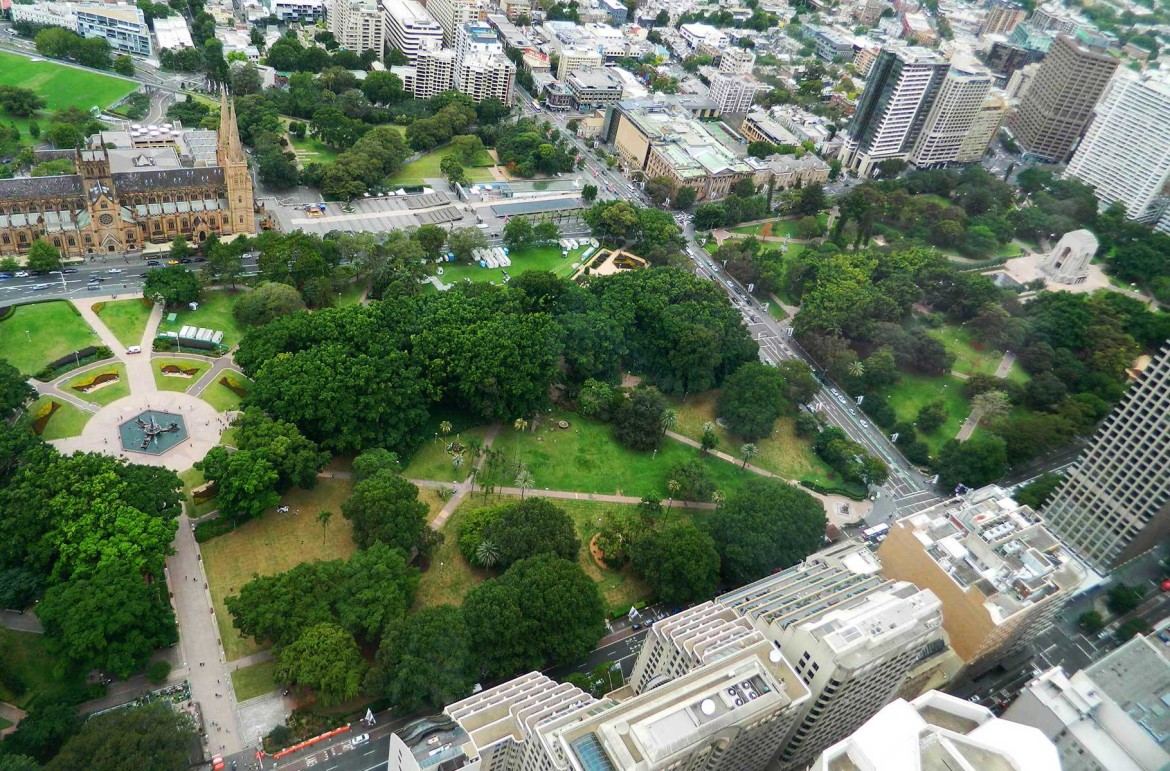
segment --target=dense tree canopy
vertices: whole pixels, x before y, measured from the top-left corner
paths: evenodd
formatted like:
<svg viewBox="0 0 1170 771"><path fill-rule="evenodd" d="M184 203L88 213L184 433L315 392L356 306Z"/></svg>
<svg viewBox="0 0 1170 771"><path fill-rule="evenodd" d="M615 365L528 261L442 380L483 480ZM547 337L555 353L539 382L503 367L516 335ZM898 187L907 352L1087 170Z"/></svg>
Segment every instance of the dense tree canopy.
<svg viewBox="0 0 1170 771"><path fill-rule="evenodd" d="M312 688L322 704L326 706L352 699L359 695L367 669L352 635L336 624L324 623L307 628L297 639L277 652L274 675L279 682L290 685L296 684Z"/></svg>
<svg viewBox="0 0 1170 771"><path fill-rule="evenodd" d="M90 719L76 736L65 743L60 752L46 767L46 771L70 771L81 767L95 771L115 771L130 767L144 771L171 771L188 766L196 729L186 712L174 710L161 701L145 705L111 712Z"/></svg>
<svg viewBox="0 0 1170 771"><path fill-rule="evenodd" d="M294 424L283 420L274 420L260 410L249 410L242 413L232 422L239 429L236 436L236 446L239 450L252 452L267 463L278 475L276 490L285 490L294 486L308 489L315 486L318 473L330 459L328 453L321 451L315 443L304 437Z"/></svg>
<svg viewBox="0 0 1170 771"><path fill-rule="evenodd" d="M633 567L654 591L657 600L670 605L681 605L708 600L715 592L719 577L720 559L713 537L690 524L677 523L652 532L634 543L631 558Z"/></svg>
<svg viewBox="0 0 1170 771"><path fill-rule="evenodd" d="M790 406L787 399L788 386L784 375L779 369L756 362L749 362L742 365L726 379L718 401L719 416L725 420L729 429L750 442L770 436L776 419Z"/></svg>
<svg viewBox="0 0 1170 771"><path fill-rule="evenodd" d="M552 554L571 561L576 560L581 546L573 520L566 512L548 499L540 498L527 498L479 512L468 527L466 523L459 533L459 546L465 557L473 564L505 570L519 560L539 554Z"/></svg>
<svg viewBox="0 0 1170 771"><path fill-rule="evenodd" d="M424 709L439 710L445 706L470 694L477 670L462 612L458 607L443 605L423 608L406 619L392 623L387 629L377 656L377 665L367 680L367 690L376 695L383 696L401 713L408 714Z"/></svg>
<svg viewBox="0 0 1170 771"><path fill-rule="evenodd" d="M407 551L420 545L421 536L426 527L427 505L418 500L418 487L387 468L355 484L352 496L341 505L342 514L352 522L354 542L361 548L368 548L378 541Z"/></svg>
<svg viewBox="0 0 1170 771"><path fill-rule="evenodd" d="M182 265L175 265L149 269L143 287L144 297L152 298L172 309L198 301L202 288L197 275Z"/></svg>
<svg viewBox="0 0 1170 771"><path fill-rule="evenodd" d="M793 486L774 479L753 478L746 481L706 522L721 558L721 575L726 584L736 586L743 585L766 575L777 568L787 568L814 551L822 544L826 524L824 508L817 499Z"/></svg>
<svg viewBox="0 0 1170 771"><path fill-rule="evenodd" d="M524 671L578 660L590 651L605 632L603 605L596 585L577 564L546 553L519 561L498 578L491 579L472 588L464 599L463 609L472 645L482 670L494 678L505 678Z"/></svg>

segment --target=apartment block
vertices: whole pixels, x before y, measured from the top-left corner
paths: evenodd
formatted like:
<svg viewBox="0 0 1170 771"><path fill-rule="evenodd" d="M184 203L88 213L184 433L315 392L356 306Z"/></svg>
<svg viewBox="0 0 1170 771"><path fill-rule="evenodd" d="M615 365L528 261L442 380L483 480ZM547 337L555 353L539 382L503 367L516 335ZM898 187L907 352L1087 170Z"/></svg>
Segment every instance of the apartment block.
<svg viewBox="0 0 1170 771"><path fill-rule="evenodd" d="M921 167L936 167L956 163L962 146L981 111L992 84L992 76L988 70L971 62L954 61L944 78L909 157L910 162ZM986 147L986 142L976 157L977 161Z"/></svg>
<svg viewBox="0 0 1170 771"><path fill-rule="evenodd" d="M978 674L1024 646L1035 634L1047 627L1085 577L1085 571L1076 558L1064 548L1030 507L1016 503L1004 489L991 486L961 494L926 510L896 521L878 550L885 575L932 591L941 603L944 625L951 645L969 673Z"/></svg>
<svg viewBox="0 0 1170 771"><path fill-rule="evenodd" d="M501 43L491 27L481 22L468 22L458 28L455 44L454 88L470 96L477 103L488 98L494 98L511 105L513 84L516 70L515 65L504 53Z"/></svg>
<svg viewBox="0 0 1170 771"><path fill-rule="evenodd" d="M981 161L992 141L997 136L1008 109L1008 102L1002 91L993 88L985 96L971 123L968 131L960 143L955 162L960 164L975 163Z"/></svg>
<svg viewBox="0 0 1170 771"><path fill-rule="evenodd" d="M419 53L414 66L395 66L390 70L402 80L404 90L419 99L428 99L444 91L450 90L454 87L455 53L452 49L425 50Z"/></svg>
<svg viewBox="0 0 1170 771"><path fill-rule="evenodd" d="M1069 676L1059 667L1043 672L1027 684L1004 714L1005 719L1036 728L1056 745L1063 771L1162 771L1170 766L1170 714L1165 707L1165 700L1170 692L1170 665L1166 644L1139 635L1086 669Z"/></svg>
<svg viewBox="0 0 1170 771"><path fill-rule="evenodd" d="M917 141L950 65L936 52L926 48L912 46L898 49L884 49L874 63L848 129L848 135L841 152L842 166L868 177L880 161L888 159L907 159Z"/></svg>
<svg viewBox="0 0 1170 771"><path fill-rule="evenodd" d="M1025 153L1025 157L1049 163L1064 162L1080 139L1092 116L1094 108L1118 66L1119 61L1108 49L1105 40L1079 32L1075 38L1068 35L1059 35L1040 65L1033 83L1021 100L1018 109L1008 116L1007 126Z"/></svg>
<svg viewBox="0 0 1170 771"><path fill-rule="evenodd" d="M1007 0L994 0L988 5L984 20L978 31L978 35L1008 35L1021 23L1027 18L1027 10L1017 3Z"/></svg>
<svg viewBox="0 0 1170 771"><path fill-rule="evenodd" d="M1131 386L1120 403L1103 422L1089 446L1043 511L1051 529L1095 570L1104 574L1159 545L1170 531L1170 351L1170 346L1163 348Z"/></svg>
<svg viewBox="0 0 1170 771"><path fill-rule="evenodd" d="M1039 730L994 716L988 709L937 691L931 691L911 701L898 700L885 707L850 736L826 750L811 767L810 771L903 771L909 769L944 769L980 771L995 769L1022 771L1061 771L1062 766L1054 744Z"/></svg>
<svg viewBox="0 0 1170 771"><path fill-rule="evenodd" d="M427 0L426 9L442 27L444 35L444 45L450 46L454 44L458 29L467 23L482 21L486 15L486 10L480 0Z"/></svg>
<svg viewBox="0 0 1170 771"><path fill-rule="evenodd" d="M750 50L738 47L732 47L722 53L719 64L719 72L727 74L750 75L755 65L756 57Z"/></svg>
<svg viewBox="0 0 1170 771"><path fill-rule="evenodd" d="M114 52L146 57L152 54L151 34L142 11L135 6L127 4L83 3L38 3L33 5L13 4L10 9L12 20L42 25L63 27L87 38L105 38Z"/></svg>
<svg viewBox="0 0 1170 771"><path fill-rule="evenodd" d="M580 112L591 107L607 107L621 101L624 93L623 82L604 68L570 72L564 84L572 95L572 101Z"/></svg>
<svg viewBox="0 0 1170 771"><path fill-rule="evenodd" d="M1092 123L1070 162L1067 173L1093 186L1102 209L1117 201L1124 205L1129 217L1151 223L1166 209L1167 197L1165 192L1170 181L1170 78L1163 72L1136 73L1123 68L1117 73L1095 111Z"/></svg>
<svg viewBox="0 0 1170 771"><path fill-rule="evenodd" d="M562 81L566 79L569 73L601 69L605 63L605 58L597 50L578 46L567 46L562 48L560 53L557 73L557 79Z"/></svg>
<svg viewBox="0 0 1170 771"><path fill-rule="evenodd" d="M817 57L829 62L836 61L848 62L853 60L854 54L854 44L852 36L837 30L829 28L818 28L811 31Z"/></svg>
<svg viewBox="0 0 1170 771"><path fill-rule="evenodd" d="M381 0L387 44L401 51L411 65L416 64L420 52L441 49L443 44L443 29L421 4L414 0Z"/></svg>
<svg viewBox="0 0 1170 771"><path fill-rule="evenodd" d="M796 673L810 690L810 699L777 757L781 769L804 769L826 748L854 731L902 692L911 676L940 665L948 650L939 601L932 593L908 583L882 578L877 558L862 543L848 541L808 557L804 563L717 598L716 604L734 611L766 636L795 666Z"/></svg>
<svg viewBox="0 0 1170 771"><path fill-rule="evenodd" d="M743 114L749 110L756 94L762 91L770 90L770 86L760 83L749 75L734 73L719 72L711 76L709 95L722 114Z"/></svg>
<svg viewBox="0 0 1170 771"><path fill-rule="evenodd" d="M376 51L379 60L384 59L385 29L383 13L374 0L331 0L328 6L328 16L329 28L339 45L343 48L360 53L369 50Z"/></svg>
<svg viewBox="0 0 1170 771"><path fill-rule="evenodd" d="M692 669L643 691L626 685L600 701L572 686L559 684L538 673L530 673L449 706L444 712L468 738L459 749L465 760L492 771L570 771L657 771L682 767L732 771L764 771L809 693L783 656L757 632L744 628L740 637ZM415 771L411 765L394 766L394 744L390 769Z"/></svg>

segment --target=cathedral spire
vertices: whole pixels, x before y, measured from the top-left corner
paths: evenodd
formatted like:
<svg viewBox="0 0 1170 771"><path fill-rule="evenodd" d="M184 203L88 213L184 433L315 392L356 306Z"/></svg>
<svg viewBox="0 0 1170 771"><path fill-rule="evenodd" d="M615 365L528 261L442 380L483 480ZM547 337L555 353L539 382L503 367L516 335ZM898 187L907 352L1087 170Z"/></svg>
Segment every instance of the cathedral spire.
<svg viewBox="0 0 1170 771"><path fill-rule="evenodd" d="M221 88L221 97L219 130L217 140L220 166L225 166L231 163L246 163L239 134L234 107L234 102L229 96L226 88Z"/></svg>

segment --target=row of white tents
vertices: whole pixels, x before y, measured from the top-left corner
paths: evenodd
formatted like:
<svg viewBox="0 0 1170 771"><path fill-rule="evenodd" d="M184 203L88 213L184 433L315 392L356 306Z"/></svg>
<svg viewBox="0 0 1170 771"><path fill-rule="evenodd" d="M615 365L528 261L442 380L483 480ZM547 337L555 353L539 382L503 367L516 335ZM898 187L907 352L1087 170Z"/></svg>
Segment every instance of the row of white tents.
<svg viewBox="0 0 1170 771"><path fill-rule="evenodd" d="M508 249L500 247L477 249L472 252L473 259L478 262L481 267L490 268L499 268L511 266L511 261L508 255Z"/></svg>

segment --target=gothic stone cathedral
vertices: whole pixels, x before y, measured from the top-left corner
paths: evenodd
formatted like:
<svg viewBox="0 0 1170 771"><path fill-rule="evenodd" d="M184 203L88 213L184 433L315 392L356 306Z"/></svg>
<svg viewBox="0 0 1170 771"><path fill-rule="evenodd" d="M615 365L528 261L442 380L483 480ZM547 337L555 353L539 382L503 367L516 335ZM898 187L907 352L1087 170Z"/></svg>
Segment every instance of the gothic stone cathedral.
<svg viewBox="0 0 1170 771"><path fill-rule="evenodd" d="M132 133L99 135L89 149L38 153L37 159L73 158L76 174L0 180L0 256L24 254L35 239L46 238L67 257L138 250L148 243L166 243L180 235L197 244L211 235L249 234L256 232L253 187L239 135L233 104L225 94L221 99L219 131L135 129Z"/></svg>

